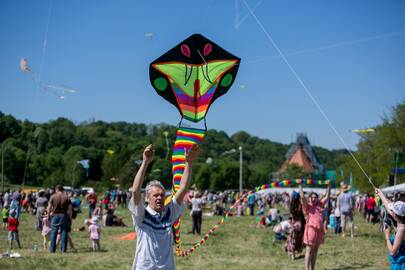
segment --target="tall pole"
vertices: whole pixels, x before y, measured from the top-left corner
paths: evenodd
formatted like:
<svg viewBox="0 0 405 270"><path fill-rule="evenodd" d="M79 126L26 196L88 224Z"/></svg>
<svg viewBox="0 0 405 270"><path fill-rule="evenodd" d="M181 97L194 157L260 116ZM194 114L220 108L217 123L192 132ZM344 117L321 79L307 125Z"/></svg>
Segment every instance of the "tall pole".
<svg viewBox="0 0 405 270"><path fill-rule="evenodd" d="M74 186L74 179L75 179L74 175L75 169L77 165L77 162L76 162L73 168L72 173L72 189L74 188L73 184Z"/></svg>
<svg viewBox="0 0 405 270"><path fill-rule="evenodd" d="M396 186L397 182L397 177L398 163L399 155L399 151L396 151L395 154L395 165L394 180L394 186Z"/></svg>
<svg viewBox="0 0 405 270"><path fill-rule="evenodd" d="M243 153L242 149L243 150L242 146L239 146L240 156L240 169L239 186L239 193L241 197L242 193L242 177L243 173L242 169L243 165Z"/></svg>
<svg viewBox="0 0 405 270"><path fill-rule="evenodd" d="M3 150L4 146L4 141L1 146L1 151L2 157L1 164L2 184L2 193L4 193L4 154Z"/></svg>

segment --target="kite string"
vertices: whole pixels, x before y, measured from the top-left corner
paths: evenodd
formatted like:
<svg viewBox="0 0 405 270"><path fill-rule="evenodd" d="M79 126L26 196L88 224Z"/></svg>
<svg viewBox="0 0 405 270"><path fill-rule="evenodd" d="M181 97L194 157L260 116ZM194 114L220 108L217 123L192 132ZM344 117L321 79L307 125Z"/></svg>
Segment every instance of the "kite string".
<svg viewBox="0 0 405 270"><path fill-rule="evenodd" d="M54 0L50 0L50 2L48 10L48 15L46 27L44 40L43 43L42 54L41 59L40 70L38 75L31 70L28 71L31 73L31 79L43 89L46 90L43 85L41 81L41 76L45 55L47 43L47 39L49 27L52 8L52 1ZM25 181L26 183L28 165L30 157L32 145L33 145L34 136L35 124L32 128L30 138L29 145L27 151L24 169L23 179L22 184L24 188L25 185ZM35 103L34 107L37 108L39 103L39 97L37 92L35 95Z"/></svg>
<svg viewBox="0 0 405 270"><path fill-rule="evenodd" d="M239 10L238 1L240 0L236 0L235 3L235 14L236 12L234 26L235 29L239 29L239 28L243 23L249 16L250 15L249 12L246 14L240 19L239 18ZM253 6L252 10L256 10L263 2L265 0L260 0Z"/></svg>
<svg viewBox="0 0 405 270"><path fill-rule="evenodd" d="M42 51L41 62L39 72L39 81L41 81L41 77L44 63L47 46L47 40L49 29L50 22L52 10L53 0L50 0L48 11L48 16L47 21L44 38L43 43Z"/></svg>
<svg viewBox="0 0 405 270"><path fill-rule="evenodd" d="M405 30L400 31L392 32L391 32L373 36L370 36L363 38L335 43L319 47L314 48L310 48L284 53L285 56L294 56L309 53L313 53L329 49L343 47L351 45L355 45L355 44L368 42L374 40L393 37L400 36L405 34ZM280 58L280 55L275 55L269 57L257 59L245 62L243 63L248 64L254 64L259 62L268 61L274 59Z"/></svg>
<svg viewBox="0 0 405 270"><path fill-rule="evenodd" d="M255 20L266 36L272 45L277 51L284 62L288 67L293 74L296 79L303 88L318 110L320 112L336 135L342 143L348 152L366 177L371 185L375 188L374 184L357 159L349 148L344 140L328 117L325 112L317 101L301 78L286 58L285 56L268 32L247 3L246 0L242 0L252 16Z"/></svg>

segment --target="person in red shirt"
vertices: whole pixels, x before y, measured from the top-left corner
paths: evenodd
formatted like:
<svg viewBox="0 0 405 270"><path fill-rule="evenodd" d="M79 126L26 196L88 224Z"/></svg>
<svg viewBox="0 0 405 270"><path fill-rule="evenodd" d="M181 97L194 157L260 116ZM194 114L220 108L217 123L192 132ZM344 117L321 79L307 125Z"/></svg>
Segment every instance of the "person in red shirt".
<svg viewBox="0 0 405 270"><path fill-rule="evenodd" d="M11 251L13 248L13 241L16 241L18 245L18 246L21 250L21 245L19 239L19 235L18 230L19 222L17 218L16 217L16 212L14 209L10 211L10 215L8 219L8 237L10 249Z"/></svg>
<svg viewBox="0 0 405 270"><path fill-rule="evenodd" d="M365 203L366 205L366 219L369 224L372 221L374 213L374 209L376 205L376 204L374 196L368 196L368 198Z"/></svg>

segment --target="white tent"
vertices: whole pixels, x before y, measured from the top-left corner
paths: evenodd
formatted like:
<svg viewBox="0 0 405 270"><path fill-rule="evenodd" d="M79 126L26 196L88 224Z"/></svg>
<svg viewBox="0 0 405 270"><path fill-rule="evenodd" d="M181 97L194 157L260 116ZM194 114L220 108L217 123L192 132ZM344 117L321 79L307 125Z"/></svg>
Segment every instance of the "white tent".
<svg viewBox="0 0 405 270"><path fill-rule="evenodd" d="M388 194L392 194L396 192L401 192L405 193L405 183L401 183L403 184L400 184L393 186L388 187L381 189L383 193Z"/></svg>

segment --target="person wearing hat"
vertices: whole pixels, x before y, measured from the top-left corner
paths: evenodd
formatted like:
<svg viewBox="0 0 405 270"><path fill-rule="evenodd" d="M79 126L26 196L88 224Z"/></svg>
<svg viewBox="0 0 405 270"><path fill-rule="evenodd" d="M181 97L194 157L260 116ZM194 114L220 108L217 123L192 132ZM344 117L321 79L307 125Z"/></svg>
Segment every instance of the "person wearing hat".
<svg viewBox="0 0 405 270"><path fill-rule="evenodd" d="M391 270L405 269L405 202L401 201L391 202L388 200L380 189L376 188L375 191L376 195L379 196L388 212L393 218L397 223L397 227L396 231L395 236L390 236L390 227L386 226L384 230L388 252L388 255L391 266Z"/></svg>
<svg viewBox="0 0 405 270"><path fill-rule="evenodd" d="M345 237L346 228L346 224L348 224L350 229L350 232L352 239L354 236L353 211L354 206L354 202L352 193L348 191L350 191L350 185L346 184L345 183L342 190L343 192L339 195L337 203L337 208L338 206L341 216L341 220L342 236Z"/></svg>

